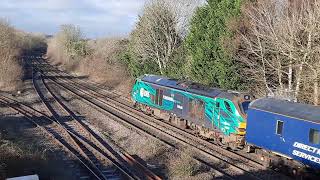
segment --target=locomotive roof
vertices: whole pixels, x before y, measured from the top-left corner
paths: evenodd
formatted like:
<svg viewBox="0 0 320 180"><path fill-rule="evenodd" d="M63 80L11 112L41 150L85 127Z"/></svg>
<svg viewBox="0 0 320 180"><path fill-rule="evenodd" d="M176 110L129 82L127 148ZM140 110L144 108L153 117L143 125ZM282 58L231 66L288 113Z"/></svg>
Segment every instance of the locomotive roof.
<svg viewBox="0 0 320 180"><path fill-rule="evenodd" d="M320 123L320 107L315 106L306 104L297 103L271 98L264 98L253 101L250 105L249 108L253 108L271 112L283 115L288 116L302 120L310 121L318 123Z"/></svg>
<svg viewBox="0 0 320 180"><path fill-rule="evenodd" d="M225 90L214 88L209 87L196 83L189 81L180 81L176 79L171 79L163 76L153 75L145 75L140 79L143 81L151 83L158 85L172 88L192 93L206 96L215 98L216 97L222 97L226 98L231 99L237 94L235 93L230 93Z"/></svg>

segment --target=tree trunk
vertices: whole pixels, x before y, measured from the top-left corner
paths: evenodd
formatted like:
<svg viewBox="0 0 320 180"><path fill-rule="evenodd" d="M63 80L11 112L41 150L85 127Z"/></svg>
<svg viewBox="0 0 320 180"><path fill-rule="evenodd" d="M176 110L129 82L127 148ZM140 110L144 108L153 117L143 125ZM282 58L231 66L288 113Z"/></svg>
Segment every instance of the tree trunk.
<svg viewBox="0 0 320 180"><path fill-rule="evenodd" d="M297 74L296 80L297 78L296 82L297 80L295 91L295 95L294 99L295 97L295 102L297 102L298 97L300 89L301 80L301 76L303 68L303 65L301 64L300 63L299 68Z"/></svg>
<svg viewBox="0 0 320 180"><path fill-rule="evenodd" d="M282 81L282 69L281 60L280 62L279 57L277 57L278 63L278 70L277 68L278 75L278 79L280 87L280 88L281 94L284 89Z"/></svg>
<svg viewBox="0 0 320 180"><path fill-rule="evenodd" d="M264 59L262 57L263 67L263 77L266 88L268 90L269 94L272 94L270 95L274 96L274 92L271 90L268 84L268 83L266 75L266 71Z"/></svg>
<svg viewBox="0 0 320 180"><path fill-rule="evenodd" d="M162 74L163 76L163 69L161 61L158 59L158 64L161 76Z"/></svg>
<svg viewBox="0 0 320 180"><path fill-rule="evenodd" d="M318 76L316 72L315 76L314 89L314 105L319 105L319 85Z"/></svg>
<svg viewBox="0 0 320 180"><path fill-rule="evenodd" d="M161 58L159 54L161 53L157 52L156 53L156 61L157 61L160 72L161 75L163 75L163 68Z"/></svg>
<svg viewBox="0 0 320 180"><path fill-rule="evenodd" d="M290 60L288 76L288 91L291 92L292 90L292 71L293 73L292 66L292 60Z"/></svg>

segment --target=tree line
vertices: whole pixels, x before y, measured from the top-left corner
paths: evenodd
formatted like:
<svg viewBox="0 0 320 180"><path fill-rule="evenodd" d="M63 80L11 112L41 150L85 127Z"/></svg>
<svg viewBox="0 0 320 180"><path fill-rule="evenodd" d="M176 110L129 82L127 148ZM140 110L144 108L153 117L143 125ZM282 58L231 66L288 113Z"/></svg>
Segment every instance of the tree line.
<svg viewBox="0 0 320 180"><path fill-rule="evenodd" d="M320 4L318 0L307 1L299 0L273 0L269 1L259 0L208 0L202 5L196 8L185 29L184 33L179 29L182 17L179 13L180 8L187 10L188 5L164 0L157 0L147 3L133 31L130 36L128 48L121 59L127 64L131 75L135 77L147 73L159 74L180 79L188 79L208 85L225 89L249 91L258 96L270 96L319 105L319 90L320 60L319 56ZM199 1L189 1L190 5Z"/></svg>
<svg viewBox="0 0 320 180"><path fill-rule="evenodd" d="M115 63L125 71L127 75L134 78L144 74L157 74L175 78L195 81L210 86L226 89L250 92L258 97L269 95L269 96L318 105L320 96L319 91L320 61L319 57L320 7L320 0L305 1L301 0L208 0L204 2L200 0L148 0L139 16L135 26L128 38L114 40L109 46L116 44L117 50L112 52L112 64L106 57L104 62L111 66ZM83 50L90 41L84 41L80 38L76 39L70 37L71 41L65 41L64 47L69 47L68 42L75 45L69 46L77 51L81 57L91 53L93 49Z"/></svg>

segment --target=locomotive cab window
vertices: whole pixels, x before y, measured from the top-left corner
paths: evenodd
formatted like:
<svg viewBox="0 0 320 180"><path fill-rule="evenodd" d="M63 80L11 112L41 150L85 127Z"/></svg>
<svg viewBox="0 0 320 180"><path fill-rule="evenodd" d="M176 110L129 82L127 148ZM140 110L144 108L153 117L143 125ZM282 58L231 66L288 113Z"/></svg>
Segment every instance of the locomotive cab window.
<svg viewBox="0 0 320 180"><path fill-rule="evenodd" d="M232 112L231 106L229 102L225 101L224 104L225 104L225 108L230 112Z"/></svg>
<svg viewBox="0 0 320 180"><path fill-rule="evenodd" d="M276 134L278 135L282 135L283 134L283 130L284 122L279 120L277 120L276 130Z"/></svg>
<svg viewBox="0 0 320 180"><path fill-rule="evenodd" d="M309 134L309 142L313 144L319 144L320 143L319 132L319 131L314 129L310 129Z"/></svg>
<svg viewBox="0 0 320 180"><path fill-rule="evenodd" d="M245 101L241 103L240 106L241 111L245 114L247 114L247 112L249 108L250 101Z"/></svg>
<svg viewBox="0 0 320 180"><path fill-rule="evenodd" d="M216 102L216 108L220 108L220 103L218 102Z"/></svg>

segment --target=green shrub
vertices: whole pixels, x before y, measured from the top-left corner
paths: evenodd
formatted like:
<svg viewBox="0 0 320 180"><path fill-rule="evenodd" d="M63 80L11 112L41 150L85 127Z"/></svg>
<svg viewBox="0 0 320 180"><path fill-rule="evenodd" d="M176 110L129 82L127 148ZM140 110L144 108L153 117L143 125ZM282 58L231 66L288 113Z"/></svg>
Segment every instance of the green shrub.
<svg viewBox="0 0 320 180"><path fill-rule="evenodd" d="M242 0L207 0L207 4L205 6L198 8L191 22L190 31L186 39L186 44L189 56L188 60L189 70L188 74L192 80L205 84L228 89L238 89L240 82L240 78L237 72L237 64L236 64L232 54L225 48L224 41L232 39L233 33L227 27L227 23L233 18L238 17L240 13L241 3Z"/></svg>

